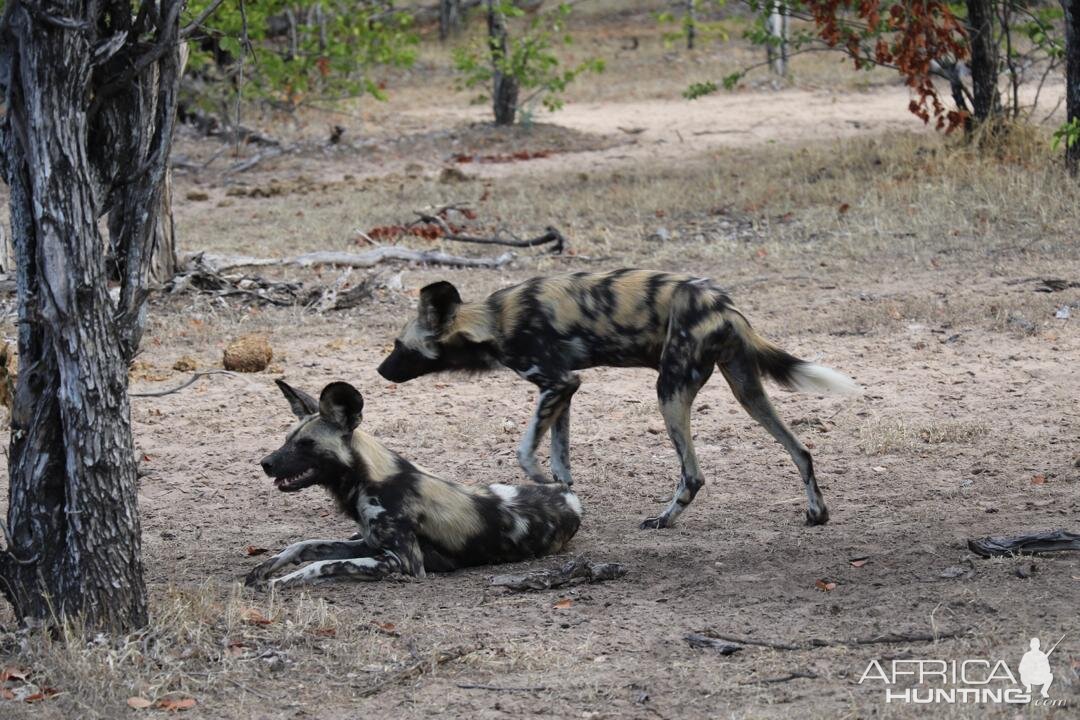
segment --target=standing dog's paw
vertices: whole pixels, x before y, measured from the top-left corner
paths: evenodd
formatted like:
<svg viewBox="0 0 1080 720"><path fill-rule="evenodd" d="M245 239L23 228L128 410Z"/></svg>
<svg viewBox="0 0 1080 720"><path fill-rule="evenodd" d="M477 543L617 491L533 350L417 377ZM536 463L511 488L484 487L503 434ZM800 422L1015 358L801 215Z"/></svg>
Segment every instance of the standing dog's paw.
<svg viewBox="0 0 1080 720"><path fill-rule="evenodd" d="M805 524L807 526L816 526L828 524L829 519L829 514L826 508L822 507L818 513L814 514L808 509L805 516L806 517Z"/></svg>
<svg viewBox="0 0 1080 720"><path fill-rule="evenodd" d="M669 527L668 520L664 515L647 518L640 524L639 528L644 530L649 529L660 529Z"/></svg>

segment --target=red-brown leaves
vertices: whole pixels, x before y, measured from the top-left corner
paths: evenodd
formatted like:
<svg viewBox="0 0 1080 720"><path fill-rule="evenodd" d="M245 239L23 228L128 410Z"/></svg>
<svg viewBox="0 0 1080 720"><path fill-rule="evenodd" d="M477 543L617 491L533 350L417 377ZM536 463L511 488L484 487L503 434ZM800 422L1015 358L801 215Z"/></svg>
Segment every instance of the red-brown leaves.
<svg viewBox="0 0 1080 720"><path fill-rule="evenodd" d="M947 111L938 94L930 76L932 61L963 60L968 53L965 31L943 0L908 0L903 3L893 3L889 8L887 21L882 22L880 0L808 0L807 6L813 17L819 37L830 47L843 48L858 69L871 62L895 67L916 96L908 106L911 112L928 124L933 117L936 127L949 132L965 123L966 114L958 111Z"/></svg>

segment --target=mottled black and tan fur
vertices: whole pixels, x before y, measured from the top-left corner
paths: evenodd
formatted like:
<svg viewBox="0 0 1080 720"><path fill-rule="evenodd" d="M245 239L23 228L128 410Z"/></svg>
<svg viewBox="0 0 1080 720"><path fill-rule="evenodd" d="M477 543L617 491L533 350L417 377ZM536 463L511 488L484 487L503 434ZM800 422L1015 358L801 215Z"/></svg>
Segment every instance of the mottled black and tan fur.
<svg viewBox="0 0 1080 720"><path fill-rule="evenodd" d="M295 492L316 484L327 488L341 509L360 526L352 541L312 540L292 544L251 571L245 580L250 586L268 582L278 588L334 577L373 581L392 573L423 577L427 571L442 572L468 566L517 561L557 552L567 544L579 528L581 508L578 498L566 488L553 485L512 486L508 485L468 486L444 480L409 462L357 427L362 419L363 399L359 392L348 383L336 382L325 387L318 400L278 380L281 389L298 419L281 448L262 459L262 468L282 492ZM307 566L276 579L270 577L283 567L313 561Z"/></svg>
<svg viewBox="0 0 1080 720"><path fill-rule="evenodd" d="M621 270L599 274L582 273L533 279L499 291L480 302L466 303L452 284L440 281L422 289L417 317L408 322L378 371L389 381L404 382L424 374L446 370L485 370L505 365L540 388L538 407L518 449L518 460L528 476L538 482L548 481L535 460L535 451L544 434L551 430L551 465L555 481L572 484L569 457L570 400L581 383L576 370L597 366L650 367L658 370L657 394L669 436L682 462L681 480L673 500L659 516L644 520L642 528L669 527L705 483L693 447L690 425L691 403L718 366L743 408L785 447L801 473L808 498L807 524L824 524L829 515L816 481L811 454L776 415L761 383L765 375L790 388L809 391L853 391L856 384L838 372L796 358L759 336L723 290L708 279L644 270Z"/></svg>

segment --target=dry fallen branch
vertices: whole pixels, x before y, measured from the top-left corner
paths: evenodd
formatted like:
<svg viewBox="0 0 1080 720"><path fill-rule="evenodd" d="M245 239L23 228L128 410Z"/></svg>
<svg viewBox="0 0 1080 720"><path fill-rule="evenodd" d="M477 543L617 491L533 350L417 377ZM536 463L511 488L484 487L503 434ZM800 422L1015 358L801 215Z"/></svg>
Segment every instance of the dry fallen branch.
<svg viewBox="0 0 1080 720"><path fill-rule="evenodd" d="M550 689L545 686L525 686L517 687L462 683L457 683L456 687L463 689L470 689L491 691L498 692L545 692Z"/></svg>
<svg viewBox="0 0 1080 720"><path fill-rule="evenodd" d="M744 645L724 642L718 639L695 633L691 633L683 637L691 647L697 649L708 649L713 650L722 655L727 656L744 649Z"/></svg>
<svg viewBox="0 0 1080 720"><path fill-rule="evenodd" d="M242 296L280 306L299 306L319 312L347 309L356 306L372 295L376 280L367 276L351 287L347 287L353 270L347 270L330 286L305 288L303 282L271 281L256 275L227 275L210 266L201 254L193 257L184 265L187 269L173 278L167 286L167 291L172 294L194 291L218 297Z"/></svg>
<svg viewBox="0 0 1080 720"><path fill-rule="evenodd" d="M266 160L281 156L291 151L291 149L272 146L266 150L242 161L235 163L223 172L227 175L244 172L253 168L262 162Z"/></svg>
<svg viewBox="0 0 1080 720"><path fill-rule="evenodd" d="M503 230L498 231L494 236L487 237L465 234L454 230L441 215L450 209L454 209L454 206L447 206L432 214L417 211L418 222L436 225L441 232L439 239L460 242L479 244L490 244L521 248L535 247L547 244L552 244L551 253L560 255L568 244L566 239L561 232L552 226L546 227L542 235L528 239L521 239L509 233L510 237L502 237Z"/></svg>
<svg viewBox="0 0 1080 720"><path fill-rule="evenodd" d="M491 584L519 591L547 590L570 584L595 583L618 578L626 574L626 568L616 563L593 563L584 558L575 558L557 569L537 571L520 575L500 575L492 578Z"/></svg>
<svg viewBox="0 0 1080 720"><path fill-rule="evenodd" d="M1056 530L1009 537L987 537L968 540L968 546L971 551L983 557L990 557L1080 550L1080 535L1063 530Z"/></svg>
<svg viewBox="0 0 1080 720"><path fill-rule="evenodd" d="M204 266L218 273L242 267L270 267L293 266L308 268L327 265L358 268L369 268L383 262L396 260L458 267L499 268L511 262L515 256L509 251L497 257L482 257L476 258L456 256L437 251L419 251L397 246L382 246L363 253L352 253L333 251L314 252L286 258L261 258L249 256L223 256L204 253L197 253L184 258L183 267L192 267L193 262L201 262Z"/></svg>
<svg viewBox="0 0 1080 720"><path fill-rule="evenodd" d="M824 647L845 647L878 644L894 644L912 642L932 642L965 636L970 632L971 627L965 627L952 631L925 633L892 633L847 640L833 640L815 639L797 644L768 641L719 633L709 630L697 637L721 641L725 641L742 645L758 646L787 651L809 650Z"/></svg>
<svg viewBox="0 0 1080 720"><path fill-rule="evenodd" d="M173 388L161 391L143 392L128 392L129 397L159 397L171 394L179 391L191 385L201 378L206 376L215 375L226 375L235 377L239 377L237 373L227 370L212 370L206 371L195 372L187 381Z"/></svg>
<svg viewBox="0 0 1080 720"><path fill-rule="evenodd" d="M818 679L817 673L802 671L795 671L783 676L769 678L765 678L744 683L741 684L746 685L777 684L803 678L808 679Z"/></svg>
<svg viewBox="0 0 1080 720"><path fill-rule="evenodd" d="M386 674L384 678L364 688L357 690L356 695L360 697L369 697L412 677L417 676L434 669L440 665L456 660L480 650L481 646L477 645L452 649L448 651L436 653L433 658L419 660L400 669Z"/></svg>

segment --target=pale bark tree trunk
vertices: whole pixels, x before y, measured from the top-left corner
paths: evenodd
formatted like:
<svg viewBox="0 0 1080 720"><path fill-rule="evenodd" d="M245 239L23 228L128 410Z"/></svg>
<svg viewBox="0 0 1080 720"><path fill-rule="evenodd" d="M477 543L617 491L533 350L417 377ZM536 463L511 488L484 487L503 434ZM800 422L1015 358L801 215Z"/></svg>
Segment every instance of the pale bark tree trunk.
<svg viewBox="0 0 1080 720"><path fill-rule="evenodd" d="M1066 120L1070 123L1080 123L1080 0L1061 0L1065 15L1066 91ZM1065 161L1068 170L1074 177L1080 170L1080 142L1066 143Z"/></svg>
<svg viewBox="0 0 1080 720"><path fill-rule="evenodd" d="M998 48L994 33L994 11L990 0L967 0L967 22L971 57L972 93L973 116L976 126L991 118L998 118L1001 114L1001 104L998 86Z"/></svg>
<svg viewBox="0 0 1080 720"><path fill-rule="evenodd" d="M8 0L0 27L0 79L7 111L0 126L3 173L10 187L12 236L17 266L19 371L13 407L9 470L8 548L0 553L0 588L19 616L46 620L79 615L89 626L122 631L145 624L147 614L136 491L136 471L127 394L128 368L141 334L154 228L172 140L179 75L178 27L182 0L152 0L135 16L129 0L109 0L87 4L77 0L54 0L46 10L25 0ZM120 281L119 301L111 299L107 284L110 261ZM108 211L110 241L101 238L96 220Z"/></svg>
<svg viewBox="0 0 1080 720"><path fill-rule="evenodd" d="M488 0L488 29L489 43L493 66L493 108L496 125L512 125L516 120L519 91L519 83L515 77L502 73L501 62L509 56L509 41L504 15L497 9L495 0Z"/></svg>
<svg viewBox="0 0 1080 720"><path fill-rule="evenodd" d="M771 70L776 75L785 76L787 72L788 52L788 28L789 20L786 5L778 0L771 5L768 23L768 28L773 40L767 47L767 54Z"/></svg>

